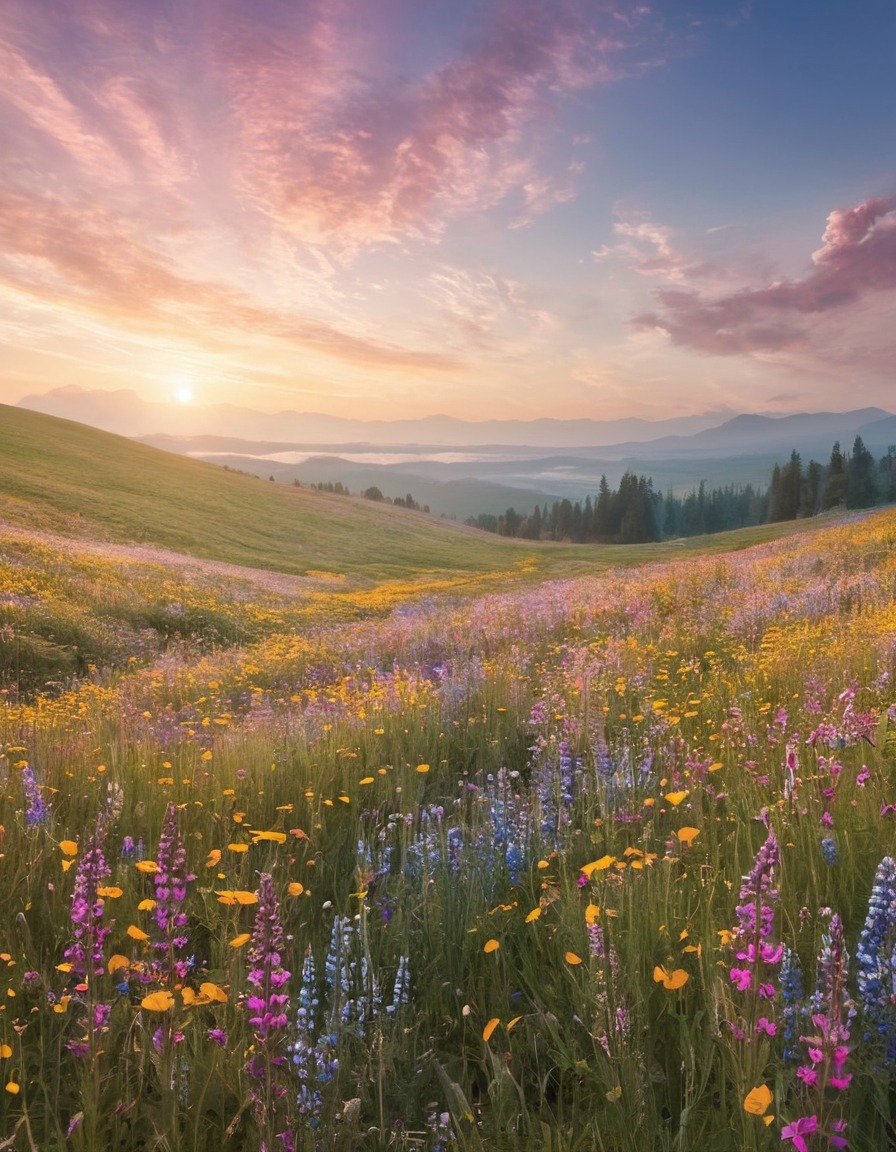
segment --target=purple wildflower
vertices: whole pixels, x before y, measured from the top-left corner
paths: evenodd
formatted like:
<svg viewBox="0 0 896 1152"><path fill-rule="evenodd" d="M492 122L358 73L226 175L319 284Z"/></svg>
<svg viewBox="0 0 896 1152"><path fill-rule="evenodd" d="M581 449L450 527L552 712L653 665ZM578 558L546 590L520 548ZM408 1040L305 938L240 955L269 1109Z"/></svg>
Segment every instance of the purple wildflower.
<svg viewBox="0 0 896 1152"><path fill-rule="evenodd" d="M184 910L188 883L196 878L186 872L186 850L177 825L176 809L169 803L164 820L157 855L158 870L154 875L155 897L156 901L153 917L158 930L158 937L153 943L153 947L160 955L149 974L150 979L166 984L187 977L189 966L187 960L179 958L188 944L185 929L189 920Z"/></svg>
<svg viewBox="0 0 896 1152"><path fill-rule="evenodd" d="M27 763L22 768L21 777L26 803L25 817L29 827L44 823L49 815L49 808L45 804L31 765Z"/></svg>
<svg viewBox="0 0 896 1152"><path fill-rule="evenodd" d="M817 1108L815 1113L796 1121L782 1130L782 1139L791 1139L797 1149L807 1149L804 1136L819 1132L827 1136L829 1146L839 1148L846 1147L846 1122L841 1113L843 1108L842 1095L832 1101L827 1090L832 1089L841 1094L848 1089L853 1075L843 1070L850 1053L848 1043L850 1038L849 1021L854 1011L847 989L848 960L842 925L838 915L832 914L830 920L828 932L824 934L817 964L816 987L811 1003L813 1033L800 1037L809 1062L801 1065L796 1074L803 1085L807 1098L815 1097Z"/></svg>
<svg viewBox="0 0 896 1152"><path fill-rule="evenodd" d="M76 872L71 911L74 941L64 953L73 974L85 978L102 975L105 970L104 943L111 930L104 922L104 903L98 892L111 874L103 852L104 831L99 825L96 833L88 838Z"/></svg>
<svg viewBox="0 0 896 1152"><path fill-rule="evenodd" d="M399 959L398 967L393 987L392 1005L386 1005L386 1012L391 1015L397 1012L409 1001L410 974L408 957L403 954Z"/></svg>
<svg viewBox="0 0 896 1152"><path fill-rule="evenodd" d="M289 1000L287 988L291 973L282 966L281 958L286 944L280 914L280 910L271 875L262 872L259 876L258 903L248 960L250 967L247 977L250 990L244 1001L255 1038L254 1051L246 1065L246 1070L254 1082L250 1089L253 1114L261 1135L261 1147L272 1151L278 1138L286 1148L290 1148L292 1125L287 1061L283 1053L286 1047L288 1018L285 1010Z"/></svg>
<svg viewBox="0 0 896 1152"><path fill-rule="evenodd" d="M248 1019L258 1037L265 1039L275 1033L286 1028L287 1020L285 1009L289 996L281 990L288 984L291 973L282 967L281 956L285 942L278 903L270 874L264 873L259 876L259 898L251 946L248 956L251 967L246 979L256 990L247 997L246 1003L252 1014Z"/></svg>
<svg viewBox="0 0 896 1152"><path fill-rule="evenodd" d="M105 823L101 818L94 833L88 839L76 873L70 914L73 927L73 940L64 954L77 988L85 996L86 1014L80 1018L85 1032L78 1040L68 1042L66 1046L77 1059L88 1059L96 1056L98 1035L107 1029L111 1008L99 1001L97 994L98 980L105 972L104 942L112 930L104 921L105 906L99 891L111 875L104 854Z"/></svg>
<svg viewBox="0 0 896 1152"><path fill-rule="evenodd" d="M775 997L775 987L765 970L777 968L783 957L783 947L771 939L774 926L774 904L778 893L773 887L774 871L779 861L779 848L774 832L770 831L766 840L757 854L751 872L743 878L736 910L737 920L732 943L738 963L729 970L730 983L740 992L745 993L753 989L751 1011L756 1012L755 998L771 1000ZM754 1020L749 1031L754 1032L757 1026ZM766 1014L763 1018L767 1025L772 1025Z"/></svg>

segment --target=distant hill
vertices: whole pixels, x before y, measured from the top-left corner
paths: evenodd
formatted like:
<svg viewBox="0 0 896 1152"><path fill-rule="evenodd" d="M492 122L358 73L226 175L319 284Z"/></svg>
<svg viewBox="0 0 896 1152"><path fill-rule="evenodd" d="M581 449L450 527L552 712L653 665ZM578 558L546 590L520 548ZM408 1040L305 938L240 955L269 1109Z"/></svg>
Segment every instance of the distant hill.
<svg viewBox="0 0 896 1152"><path fill-rule="evenodd" d="M514 445L457 443L451 452L429 441L378 446L367 443L330 443L316 446L283 438L263 441L208 435L189 437L155 436L143 439L166 449L267 476L304 482L340 482L357 492L375 484L389 496L403 496L408 492L437 512L464 518L481 513L497 514L512 506L521 513L559 498L581 499L597 491L602 473L615 486L625 470L653 477L655 490L685 492L705 481L709 488L731 485L767 487L775 463L784 463L794 448L807 460L826 461L836 439L847 453L859 432L875 456L883 455L896 438L896 417L874 407L841 413L811 413L781 417L741 415L692 435L663 436L656 440L564 449Z"/></svg>
<svg viewBox="0 0 896 1152"><path fill-rule="evenodd" d="M858 430L858 434L862 436L864 443L873 451L882 454L892 446L896 446L896 415L887 415L880 419L873 420L867 424L862 426Z"/></svg>
<svg viewBox="0 0 896 1152"><path fill-rule="evenodd" d="M635 418L616 420L511 420L466 421L439 414L416 420L363 421L288 410L272 414L227 404L186 405L146 402L135 391L123 389L112 391L69 386L23 397L17 406L86 423L101 429L136 437L162 433L183 436L202 435L235 436L256 440L287 440L309 444L359 442L375 444L411 443L484 445L489 444L536 445L548 447L567 447L628 441L641 442L672 433L688 434L720 424L731 414L727 411L656 421Z"/></svg>

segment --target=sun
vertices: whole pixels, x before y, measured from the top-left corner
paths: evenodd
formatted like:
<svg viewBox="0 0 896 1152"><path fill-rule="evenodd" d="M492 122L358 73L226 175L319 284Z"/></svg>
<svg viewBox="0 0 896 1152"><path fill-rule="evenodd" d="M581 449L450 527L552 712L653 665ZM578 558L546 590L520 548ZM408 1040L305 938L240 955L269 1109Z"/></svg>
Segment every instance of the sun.
<svg viewBox="0 0 896 1152"><path fill-rule="evenodd" d="M192 374L182 372L168 376L168 382L172 389L171 394L173 400L180 405L188 405L194 402L196 394Z"/></svg>

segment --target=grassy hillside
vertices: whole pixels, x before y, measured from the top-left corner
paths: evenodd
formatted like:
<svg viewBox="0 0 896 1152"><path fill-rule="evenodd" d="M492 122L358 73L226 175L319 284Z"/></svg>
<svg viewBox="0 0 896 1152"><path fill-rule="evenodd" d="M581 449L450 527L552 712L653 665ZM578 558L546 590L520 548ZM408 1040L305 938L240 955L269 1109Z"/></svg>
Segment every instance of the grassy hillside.
<svg viewBox="0 0 896 1152"><path fill-rule="evenodd" d="M0 406L0 518L15 523L69 534L157 545L205 558L299 574L322 568L378 579L412 576L437 569L450 572L478 572L509 567L526 549L490 539L451 523L358 499L331 496L226 471L215 466L170 454L79 424L12 407Z"/></svg>
<svg viewBox="0 0 896 1152"><path fill-rule="evenodd" d="M441 577L519 576L528 580L581 573L668 557L732 550L820 525L777 525L670 544L608 548L545 544L498 539L437 518L360 499L330 495L224 470L213 465L178 456L80 424L0 404L0 521L77 537L153 545L204 558L300 575L323 571L366 582L427 580L435 572Z"/></svg>

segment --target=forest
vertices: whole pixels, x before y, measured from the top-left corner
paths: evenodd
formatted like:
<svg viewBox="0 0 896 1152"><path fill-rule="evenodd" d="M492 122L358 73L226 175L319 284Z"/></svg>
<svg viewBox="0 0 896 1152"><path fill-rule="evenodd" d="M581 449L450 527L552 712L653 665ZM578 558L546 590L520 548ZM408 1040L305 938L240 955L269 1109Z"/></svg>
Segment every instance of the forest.
<svg viewBox="0 0 896 1152"><path fill-rule="evenodd" d="M735 485L707 489L702 481L684 496L654 491L652 479L627 470L614 490L603 475L595 499L588 495L583 503L565 498L523 514L510 507L501 515L483 514L467 519L466 524L507 537L577 543L634 544L715 533L759 524L805 518L833 508L861 509L896 501L896 446L890 446L886 454L877 461L858 435L848 456L835 441L827 464L812 460L805 465L795 449L785 465L775 465L766 489Z"/></svg>

